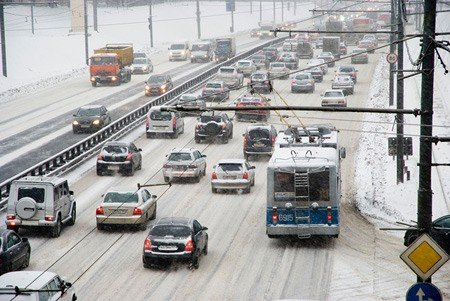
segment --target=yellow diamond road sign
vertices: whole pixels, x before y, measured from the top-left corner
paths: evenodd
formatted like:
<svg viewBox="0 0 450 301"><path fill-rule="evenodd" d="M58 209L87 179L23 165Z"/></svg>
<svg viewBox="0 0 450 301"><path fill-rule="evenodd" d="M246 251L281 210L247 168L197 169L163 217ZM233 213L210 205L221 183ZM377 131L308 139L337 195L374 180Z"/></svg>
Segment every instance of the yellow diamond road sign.
<svg viewBox="0 0 450 301"><path fill-rule="evenodd" d="M449 258L449 256L429 235L425 233L413 242L400 256L401 259L421 278L425 280L432 276Z"/></svg>

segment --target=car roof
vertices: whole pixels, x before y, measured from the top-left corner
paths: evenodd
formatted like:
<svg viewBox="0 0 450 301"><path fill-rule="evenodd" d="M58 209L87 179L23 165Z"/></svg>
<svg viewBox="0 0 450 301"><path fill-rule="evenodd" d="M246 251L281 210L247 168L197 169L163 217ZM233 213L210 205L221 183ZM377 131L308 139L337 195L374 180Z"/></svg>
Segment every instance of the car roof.
<svg viewBox="0 0 450 301"><path fill-rule="evenodd" d="M103 146L103 147L113 145L122 146L126 146L127 148L130 144L130 143L122 141L110 141L106 142Z"/></svg>
<svg viewBox="0 0 450 301"><path fill-rule="evenodd" d="M207 81L206 84L214 83L215 84L224 84L224 81L220 80L209 80L211 81Z"/></svg>
<svg viewBox="0 0 450 301"><path fill-rule="evenodd" d="M173 148L170 152L170 153L174 153L185 152L192 153L199 150L195 149L196 148Z"/></svg>
<svg viewBox="0 0 450 301"><path fill-rule="evenodd" d="M267 129L271 129L273 126L269 124L253 124L248 126L247 126L246 130L247 132L255 129L259 129L262 128Z"/></svg>
<svg viewBox="0 0 450 301"><path fill-rule="evenodd" d="M94 109L103 107L103 105L91 104L89 105L85 105L80 107L79 109Z"/></svg>
<svg viewBox="0 0 450 301"><path fill-rule="evenodd" d="M111 192L133 192L133 193L146 188L141 188L137 189L136 186L114 186L109 188L108 188L105 193L105 194Z"/></svg>
<svg viewBox="0 0 450 301"><path fill-rule="evenodd" d="M17 182L22 183L20 182L33 183L50 183L55 186L56 186L62 183L63 182L67 181L66 179L58 177L35 176L34 176L28 176L21 178L13 181L13 182Z"/></svg>
<svg viewBox="0 0 450 301"><path fill-rule="evenodd" d="M226 113L219 111L205 111L203 112L202 112L201 116L220 116Z"/></svg>
<svg viewBox="0 0 450 301"><path fill-rule="evenodd" d="M217 164L229 164L227 163L236 164L244 164L245 162L245 160L243 159L223 159L219 160Z"/></svg>
<svg viewBox="0 0 450 301"><path fill-rule="evenodd" d="M14 289L15 286L22 288L37 290L41 289L44 286L52 279L58 274L48 271L15 271L13 272L9 272L0 276L0 290L3 288L9 288Z"/></svg>
<svg viewBox="0 0 450 301"><path fill-rule="evenodd" d="M179 225L184 225L188 226L191 224L192 220L192 218L182 217L162 217L155 223L155 227L157 225L170 225L174 224Z"/></svg>
<svg viewBox="0 0 450 301"><path fill-rule="evenodd" d="M324 93L331 92L337 92L335 91L344 92L340 89L327 89L329 90L325 90Z"/></svg>

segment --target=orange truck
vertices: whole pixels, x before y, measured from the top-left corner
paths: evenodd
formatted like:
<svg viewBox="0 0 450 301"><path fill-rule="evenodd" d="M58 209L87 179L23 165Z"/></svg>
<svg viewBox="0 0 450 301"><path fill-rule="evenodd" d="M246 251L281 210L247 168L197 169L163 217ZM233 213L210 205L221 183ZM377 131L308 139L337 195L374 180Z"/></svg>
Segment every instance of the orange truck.
<svg viewBox="0 0 450 301"><path fill-rule="evenodd" d="M95 87L99 84L108 84L119 85L123 82L129 82L131 79L132 70L128 68L133 62L133 44L107 44L105 47L94 49L94 54L89 58L90 78L92 86Z"/></svg>

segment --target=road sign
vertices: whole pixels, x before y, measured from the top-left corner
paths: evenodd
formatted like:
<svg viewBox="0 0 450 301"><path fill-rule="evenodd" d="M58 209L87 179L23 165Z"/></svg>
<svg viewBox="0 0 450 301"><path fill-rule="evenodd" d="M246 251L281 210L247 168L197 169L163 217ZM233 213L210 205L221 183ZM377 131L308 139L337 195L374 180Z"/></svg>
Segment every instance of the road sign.
<svg viewBox="0 0 450 301"><path fill-rule="evenodd" d="M411 286L407 292L406 297L406 301L425 301L429 300L436 301L442 301L443 299L442 293L440 291L437 287L430 283L423 282L421 283L417 283Z"/></svg>
<svg viewBox="0 0 450 301"><path fill-rule="evenodd" d="M388 63L392 64L396 63L398 58L396 54L394 53L389 53L388 55L387 53L386 59Z"/></svg>
<svg viewBox="0 0 450 301"><path fill-rule="evenodd" d="M406 156L411 156L413 155L412 138L413 137L403 137L403 154ZM391 156L396 156L397 154L397 137L388 137L388 155Z"/></svg>
<svg viewBox="0 0 450 301"><path fill-rule="evenodd" d="M399 257L416 273L416 275L425 280L432 276L449 258L449 256L428 234L424 233L409 246Z"/></svg>
<svg viewBox="0 0 450 301"><path fill-rule="evenodd" d="M227 0L226 3L226 11L229 12L235 11L235 0Z"/></svg>

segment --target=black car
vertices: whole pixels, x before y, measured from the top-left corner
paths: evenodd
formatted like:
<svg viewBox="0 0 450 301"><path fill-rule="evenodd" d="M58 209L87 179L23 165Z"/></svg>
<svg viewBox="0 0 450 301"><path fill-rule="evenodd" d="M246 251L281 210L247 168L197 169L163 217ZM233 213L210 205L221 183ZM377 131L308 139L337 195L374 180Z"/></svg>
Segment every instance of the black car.
<svg viewBox="0 0 450 301"><path fill-rule="evenodd" d="M253 156L266 155L270 156L272 155L277 135L277 131L273 125L265 124L256 124L252 125L249 125L243 135L244 139L243 146L243 152L244 156L247 161L249 160L249 156Z"/></svg>
<svg viewBox="0 0 450 301"><path fill-rule="evenodd" d="M173 88L173 83L171 77L168 75L159 74L155 74L150 76L145 83L145 96L157 95L161 95L165 93Z"/></svg>
<svg viewBox="0 0 450 301"><path fill-rule="evenodd" d="M98 156L96 165L97 175L101 176L104 172L109 171L117 171L123 174L126 174L131 176L134 175L135 170L138 170L142 168L142 157L141 153L142 149L136 147L133 143L115 141L111 141L104 144Z"/></svg>
<svg viewBox="0 0 450 301"><path fill-rule="evenodd" d="M233 126L232 119L229 118L227 114L223 112L208 111L202 113L195 128L195 142L199 143L203 140L208 140L219 139L224 143L228 143L228 139L232 139L233 135Z"/></svg>
<svg viewBox="0 0 450 301"><path fill-rule="evenodd" d="M273 88L273 81L270 77L270 74L266 71L257 71L251 75L249 81L247 85L247 90L253 93L271 93Z"/></svg>
<svg viewBox="0 0 450 301"><path fill-rule="evenodd" d="M183 217L166 217L160 219L151 229L147 237L144 242L143 255L143 266L147 268L166 262L179 261L190 262L190 268L198 269L199 265L199 258L201 254L207 255L208 249L208 235L205 231L209 229L201 225L197 220Z"/></svg>
<svg viewBox="0 0 450 301"><path fill-rule="evenodd" d="M96 131L107 125L111 122L111 118L108 113L108 111L105 106L101 105L87 105L79 108L73 116L74 118L72 122L73 133L76 134L82 132L89 132Z"/></svg>
<svg viewBox="0 0 450 301"><path fill-rule="evenodd" d="M29 266L31 249L28 239L29 238L21 237L13 230L3 229L0 233L0 241L1 245L0 256L0 274L4 274L4 273L17 270L23 267L25 268Z"/></svg>
<svg viewBox="0 0 450 301"><path fill-rule="evenodd" d="M433 221L430 230L430 235L437 244L448 254L450 254L450 215L445 215ZM404 239L404 246L408 246L414 242L419 236L417 229L411 228L405 232Z"/></svg>

